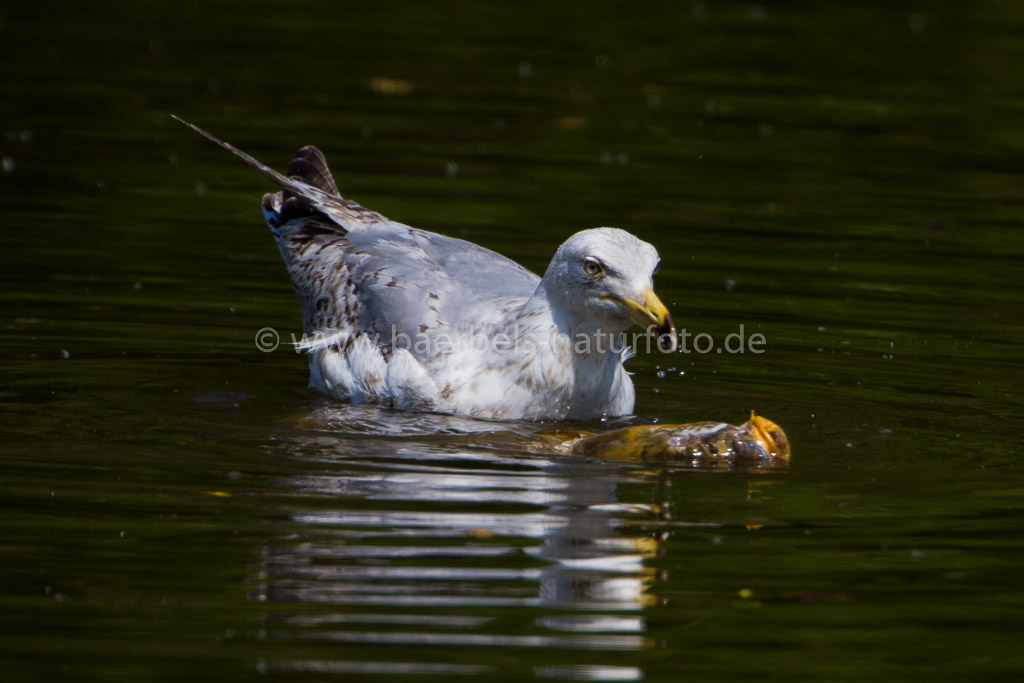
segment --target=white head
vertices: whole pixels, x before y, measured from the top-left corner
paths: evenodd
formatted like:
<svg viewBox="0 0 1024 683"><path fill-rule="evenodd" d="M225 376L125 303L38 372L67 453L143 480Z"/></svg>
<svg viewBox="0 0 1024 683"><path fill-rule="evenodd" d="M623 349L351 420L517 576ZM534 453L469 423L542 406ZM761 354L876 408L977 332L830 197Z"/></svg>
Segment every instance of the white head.
<svg viewBox="0 0 1024 683"><path fill-rule="evenodd" d="M655 248L623 230L612 228L597 228L576 233L558 249L543 278L546 290L553 305L562 305L579 327L616 334L635 324L654 329L663 348L674 349L676 341L674 326L670 315L653 290L653 278L661 261Z"/></svg>

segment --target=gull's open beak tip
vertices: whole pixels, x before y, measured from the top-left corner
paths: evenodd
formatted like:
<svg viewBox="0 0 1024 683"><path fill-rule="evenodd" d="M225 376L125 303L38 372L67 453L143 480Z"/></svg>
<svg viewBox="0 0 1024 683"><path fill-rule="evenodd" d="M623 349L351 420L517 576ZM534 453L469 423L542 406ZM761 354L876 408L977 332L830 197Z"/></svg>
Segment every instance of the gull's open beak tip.
<svg viewBox="0 0 1024 683"><path fill-rule="evenodd" d="M621 305L628 313L633 322L644 327L649 334L653 334L657 341L658 348L664 352L669 353L676 350L678 341L674 324L671 316L664 304L660 301L652 289L648 288L645 293L645 297L642 303L633 299L607 295L605 297Z"/></svg>
<svg viewBox="0 0 1024 683"><path fill-rule="evenodd" d="M648 329L654 333L659 349L667 353L675 351L677 345L676 330L671 316L668 310L656 295L652 289L647 289L645 303L643 311L648 317L651 323Z"/></svg>
<svg viewBox="0 0 1024 683"><path fill-rule="evenodd" d="M654 326L654 330L659 348L666 353L674 352L676 350L678 341L675 327L671 315L666 311L662 322Z"/></svg>

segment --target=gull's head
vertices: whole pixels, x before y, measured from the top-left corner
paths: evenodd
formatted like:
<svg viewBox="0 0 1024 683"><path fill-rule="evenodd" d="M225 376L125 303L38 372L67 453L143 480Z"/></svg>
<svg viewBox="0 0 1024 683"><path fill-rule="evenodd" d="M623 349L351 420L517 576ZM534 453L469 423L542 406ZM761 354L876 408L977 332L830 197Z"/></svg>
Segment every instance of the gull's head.
<svg viewBox="0 0 1024 683"><path fill-rule="evenodd" d="M653 280L660 262L656 248L625 231L613 228L597 228L576 233L558 249L544 277L545 286L551 299L562 304L578 325L616 334L636 324L655 333L662 349L674 350L676 343L675 329L669 312L653 291Z"/></svg>

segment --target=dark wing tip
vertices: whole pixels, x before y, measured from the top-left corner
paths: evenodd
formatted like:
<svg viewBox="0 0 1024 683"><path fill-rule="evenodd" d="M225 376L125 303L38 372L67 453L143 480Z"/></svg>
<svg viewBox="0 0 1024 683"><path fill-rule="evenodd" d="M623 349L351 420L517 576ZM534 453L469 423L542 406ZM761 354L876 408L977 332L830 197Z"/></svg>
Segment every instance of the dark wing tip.
<svg viewBox="0 0 1024 683"><path fill-rule="evenodd" d="M267 220L282 224L297 219L314 217L323 212L325 208L332 209L344 216L355 216L366 220L380 219L379 215L354 203L342 199L322 153L313 146L304 147L297 152L288 172L290 177L286 177L263 164L254 158L199 127L171 113L173 118L239 158L283 189L282 193L268 194L263 201L263 206L269 214L281 214ZM349 230L335 218L328 215L329 220L337 226L336 230L344 234Z"/></svg>
<svg viewBox="0 0 1024 683"><path fill-rule="evenodd" d="M308 218L319 213L310 201L306 198L295 195L285 195L282 199L279 212L281 224L287 223L293 220L304 218Z"/></svg>
<svg viewBox="0 0 1024 683"><path fill-rule="evenodd" d="M287 171L289 177L297 178L333 196L339 196L338 189L324 156L320 150L313 146L307 146L298 150Z"/></svg>

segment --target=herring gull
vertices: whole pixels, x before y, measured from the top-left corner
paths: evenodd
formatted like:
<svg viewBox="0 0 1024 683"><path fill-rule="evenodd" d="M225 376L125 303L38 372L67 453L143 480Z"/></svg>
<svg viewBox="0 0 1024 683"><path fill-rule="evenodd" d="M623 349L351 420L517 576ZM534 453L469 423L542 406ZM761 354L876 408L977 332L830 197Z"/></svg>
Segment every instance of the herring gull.
<svg viewBox="0 0 1024 683"><path fill-rule="evenodd" d="M202 129L175 118L238 157L283 189L262 198L263 213L288 269L303 312L303 347L310 352L310 386L328 396L358 403L377 403L407 410L438 412L490 419L555 420L627 415L633 411L635 391L623 364L631 352L624 344L624 332L635 323L654 333L660 348L675 349L676 337L671 316L652 289L660 257L653 246L618 228L596 228L576 233L559 247L542 278L503 256L472 243L397 223L340 195L322 153L312 146L298 150L285 176Z"/></svg>

